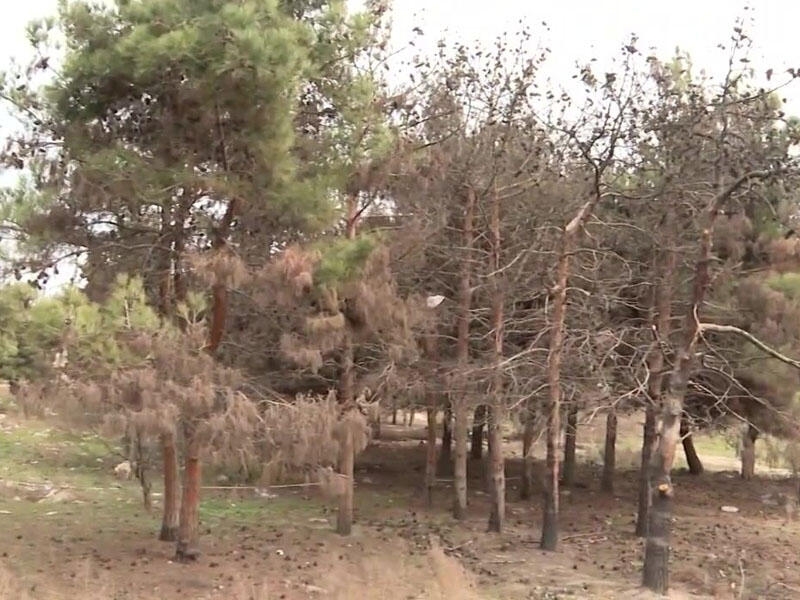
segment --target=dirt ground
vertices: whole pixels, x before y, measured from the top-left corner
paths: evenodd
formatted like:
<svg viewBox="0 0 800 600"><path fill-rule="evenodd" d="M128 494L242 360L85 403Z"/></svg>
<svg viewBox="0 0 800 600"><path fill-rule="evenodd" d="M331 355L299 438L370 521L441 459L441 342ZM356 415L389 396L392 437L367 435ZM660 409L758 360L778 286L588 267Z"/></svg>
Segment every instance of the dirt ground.
<svg viewBox="0 0 800 600"><path fill-rule="evenodd" d="M196 565L172 563L173 546L154 540L159 526L158 504L151 515L142 509L137 482L115 482L111 476L114 460L94 438L71 436L41 423L20 422L0 413L0 598L57 599L298 599L314 598L402 600L421 599L583 599L650 598L638 588L643 543L632 535L635 509L636 472L619 472L615 495L598 492L598 472L589 459L579 470L577 486L564 492L562 504L562 544L557 554L539 551L540 498L527 503L518 499L520 460L511 458L508 468L508 529L503 535L486 534L487 503L480 462L473 462L469 519L457 524L448 514L452 489L443 477L434 510L422 508L420 488L425 453L418 432L399 427L383 429L390 440L376 442L361 456L357 466L356 523L353 537L343 539L333 533L334 509L311 488L279 488L260 495L252 490L207 490L201 511L203 554ZM795 490L790 480L763 476L745 483L735 473L722 471L695 477L678 472L672 567L673 598L800 598L800 527L781 503ZM720 511L722 505L737 506L736 514ZM519 445L510 441L509 452Z"/></svg>

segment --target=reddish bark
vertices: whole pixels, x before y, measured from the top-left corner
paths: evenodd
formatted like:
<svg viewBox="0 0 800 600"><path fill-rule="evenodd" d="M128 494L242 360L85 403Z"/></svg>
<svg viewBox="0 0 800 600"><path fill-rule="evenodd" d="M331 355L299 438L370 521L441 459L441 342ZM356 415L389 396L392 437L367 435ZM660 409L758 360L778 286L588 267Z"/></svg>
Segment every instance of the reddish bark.
<svg viewBox="0 0 800 600"><path fill-rule="evenodd" d="M561 407L560 370L563 348L567 290L570 268L570 260L575 248L580 230L593 211L601 196L598 190L593 198L584 204L576 215L566 226L563 233L556 271L555 284L550 292L553 310L551 324L547 371L549 394L547 409L547 428L546 443L547 449L545 486L541 547L546 550L556 550L558 545L559 477L559 458L558 454L561 425L560 413Z"/></svg>
<svg viewBox="0 0 800 600"><path fill-rule="evenodd" d="M164 499L162 525L159 540L177 542L180 513L180 492L178 468L178 459L174 433L170 432L161 436L164 484Z"/></svg>
<svg viewBox="0 0 800 600"><path fill-rule="evenodd" d="M200 445L194 432L190 429L186 434L187 441L186 446L183 485L183 494L180 511L179 530L176 552L176 559L183 562L195 561L200 556L199 545L199 508L201 481Z"/></svg>
<svg viewBox="0 0 800 600"><path fill-rule="evenodd" d="M759 433L757 429L749 424L743 435L743 444L741 456L741 477L746 480L752 479L755 475L755 464L756 460L755 449L755 444Z"/></svg>

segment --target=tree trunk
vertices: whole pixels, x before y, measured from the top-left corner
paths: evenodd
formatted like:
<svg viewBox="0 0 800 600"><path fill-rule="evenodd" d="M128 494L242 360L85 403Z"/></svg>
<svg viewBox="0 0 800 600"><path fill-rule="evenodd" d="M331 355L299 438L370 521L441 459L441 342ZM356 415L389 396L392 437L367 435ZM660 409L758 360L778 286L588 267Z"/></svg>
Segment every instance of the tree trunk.
<svg viewBox="0 0 800 600"><path fill-rule="evenodd" d="M546 443L547 449L545 487L541 541L541 549L555 551L558 545L559 477L559 442L561 430L560 414L561 408L560 370L564 339L564 327L566 311L567 289L570 267L570 260L575 248L580 230L600 200L599 188L592 199L586 202L564 229L556 271L555 284L550 291L552 303L552 318L550 326L550 339L547 366L547 375L549 394L547 409L547 428Z"/></svg>
<svg viewBox="0 0 800 600"><path fill-rule="evenodd" d="M723 189L718 183L715 195L709 203L706 209L693 282L692 296L684 316L683 327L684 340L677 351L662 405L662 433L652 463L652 497L643 568L643 585L652 591L661 594L666 594L669 586L669 547L674 489L670 477L680 432L680 421L686 394L695 359L696 348L701 331L699 317L710 283L710 264L712 260L713 235L715 222L724 205L737 189L754 178L764 178L769 176L769 171L745 174Z"/></svg>
<svg viewBox="0 0 800 600"><path fill-rule="evenodd" d="M454 441L453 466L455 497L454 499L453 514L458 521L466 518L467 498L467 445L468 411L465 398L460 398L454 404Z"/></svg>
<svg viewBox="0 0 800 600"><path fill-rule="evenodd" d="M485 405L479 405L475 410L473 419L473 423L471 439L471 458L474 460L479 460L482 458L483 438L483 433L484 425L487 419L486 414L487 413Z"/></svg>
<svg viewBox="0 0 800 600"><path fill-rule="evenodd" d="M437 411L435 394L430 393L429 404L427 411L427 436L426 457L425 480L425 501L428 508L433 507L433 498L436 479L437 436L436 425L436 417Z"/></svg>
<svg viewBox="0 0 800 600"><path fill-rule="evenodd" d="M573 486L575 481L576 460L577 424L577 406L573 404L568 407L565 437L564 459L562 480L564 486L569 488Z"/></svg>
<svg viewBox="0 0 800 600"><path fill-rule="evenodd" d="M755 449L755 445L759 431L752 425L748 425L747 429L744 431L741 455L741 477L746 480L752 479L755 474L755 464L756 460Z"/></svg>
<svg viewBox="0 0 800 600"><path fill-rule="evenodd" d="M607 415L605 441L604 459L601 483L601 489L606 492L613 494L616 457L617 419L616 411L612 406Z"/></svg>
<svg viewBox="0 0 800 600"><path fill-rule="evenodd" d="M413 427L416 409L414 406L409 412L409 416L408 423L409 427Z"/></svg>
<svg viewBox="0 0 800 600"><path fill-rule="evenodd" d="M342 433L343 438L340 446L339 461L339 473L343 476L345 481L344 492L339 498L339 508L337 518L337 533L341 535L350 535L352 530L354 498L354 442L352 429L348 423Z"/></svg>
<svg viewBox="0 0 800 600"><path fill-rule="evenodd" d="M338 400L340 404L348 406L355 401L355 385L354 362L354 346L349 324L346 324L344 330L343 348L340 360L340 373L338 389Z"/></svg>
<svg viewBox="0 0 800 600"><path fill-rule="evenodd" d="M178 461L174 431L161 436L164 483L164 499L162 525L159 540L173 542L178 540L178 531L180 515L180 491L178 467Z"/></svg>
<svg viewBox="0 0 800 600"><path fill-rule="evenodd" d="M502 533L505 520L505 461L502 434L502 427L505 416L505 399L503 385L504 374L502 365L504 338L504 309L505 293L501 267L500 201L496 189L493 195L491 215L491 243L490 278L492 290L492 308L493 352L492 403L490 409L484 409L484 414L488 414L488 423L489 471L491 481L490 496L492 503L488 526L489 531ZM475 438L473 434L473 457L475 454ZM477 441L482 442L482 432Z"/></svg>
<svg viewBox="0 0 800 600"><path fill-rule="evenodd" d="M443 410L442 435L441 451L438 461L438 467L437 472L442 475L451 474L453 465L452 458L452 420L453 415L451 402L447 401Z"/></svg>
<svg viewBox="0 0 800 600"><path fill-rule="evenodd" d="M703 473L704 469L701 461L697 453L693 442L693 438L688 426L684 421L681 421L680 434L685 455L690 475L699 475Z"/></svg>
<svg viewBox="0 0 800 600"><path fill-rule="evenodd" d="M648 405L645 411L645 419L643 427L643 436L639 480L639 488L638 509L636 525L636 535L644 538L647 534L647 529L649 510L651 498L649 471L654 447L656 440L656 412L654 406Z"/></svg>
<svg viewBox="0 0 800 600"><path fill-rule="evenodd" d="M476 199L475 189L466 188L463 228L463 240L464 254L461 258L458 297L456 355L458 369L465 372L469 363L469 342L471 315L471 302L472 294L471 283L474 234L473 224ZM455 518L460 520L466 518L467 496L467 440L468 418L468 391L465 374L458 377L462 382L457 392L459 396L454 404L455 449L454 454L454 483L455 497L453 513Z"/></svg>
<svg viewBox="0 0 800 600"><path fill-rule="evenodd" d="M505 460L502 441L502 423L503 413L500 407L493 406L490 412L488 424L489 428L489 436L491 440L489 452L490 456L491 502L492 502L488 526L489 531L501 533L504 527L505 519Z"/></svg>
<svg viewBox="0 0 800 600"><path fill-rule="evenodd" d="M520 499L530 499L533 494L533 482L534 478L533 465L533 448L535 419L530 406L526 411L522 442L523 470L520 491Z"/></svg>
<svg viewBox="0 0 800 600"><path fill-rule="evenodd" d="M392 410L392 423L393 425L397 425L397 416L398 412L397 399L395 398L393 399Z"/></svg>
<svg viewBox="0 0 800 600"><path fill-rule="evenodd" d="M176 560L187 562L196 560L199 556L199 509L201 478L201 467L199 443L194 432L191 428L187 428L183 489L183 494L180 511L179 530L176 554Z"/></svg>

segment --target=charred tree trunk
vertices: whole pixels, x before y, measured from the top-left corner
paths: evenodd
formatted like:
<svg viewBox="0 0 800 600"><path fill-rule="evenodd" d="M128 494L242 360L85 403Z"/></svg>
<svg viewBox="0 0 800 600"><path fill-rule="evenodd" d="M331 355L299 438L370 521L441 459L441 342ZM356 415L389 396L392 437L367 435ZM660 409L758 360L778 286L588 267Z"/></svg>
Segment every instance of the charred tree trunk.
<svg viewBox="0 0 800 600"><path fill-rule="evenodd" d="M638 508L636 524L636 535L644 538L647 534L647 530L650 502L650 486L649 471L654 447L656 440L656 412L654 406L648 406L645 411L645 419L643 427L643 437L639 478L639 487Z"/></svg>
<svg viewBox="0 0 800 600"><path fill-rule="evenodd" d="M463 228L463 246L466 253L462 256L459 283L457 321L456 357L459 370L466 370L469 362L469 343L471 312L471 300L472 252L474 237L473 226L476 198L474 189L468 188L466 192ZM466 518L467 498L467 440L468 418L468 390L466 385L462 385L454 405L455 448L454 453L454 486L455 494L453 514L457 520ZM463 375L460 379L464 381Z"/></svg>
<svg viewBox="0 0 800 600"><path fill-rule="evenodd" d="M437 439L436 422L437 407L434 393L430 394L429 407L427 410L427 436L425 478L425 501L428 508L433 507L433 500L436 478Z"/></svg>
<svg viewBox="0 0 800 600"><path fill-rule="evenodd" d="M593 211L601 196L598 188L593 198L584 204L577 214L567 225L564 230L556 270L555 284L550 291L552 303L552 318L550 328L550 341L548 354L547 375L549 394L547 409L546 456L546 469L541 549L555 551L558 545L559 483L559 441L561 430L560 416L561 408L561 392L560 371L564 340L564 327L566 311L567 288L570 269L570 260L576 246L580 230Z"/></svg>
<svg viewBox="0 0 800 600"><path fill-rule="evenodd" d="M164 485L164 497L162 525L159 537L161 541L174 542L178 540L178 530L180 519L180 491L178 467L178 458L174 431L160 435L162 450Z"/></svg>
<svg viewBox="0 0 800 600"><path fill-rule="evenodd" d="M482 458L483 438L484 425L487 420L487 410L485 405L479 405L475 410L473 420L473 424L471 436L471 458L474 460L479 460Z"/></svg>
<svg viewBox="0 0 800 600"><path fill-rule="evenodd" d="M654 451L657 440L656 422L657 412L661 407L664 376L664 354L661 343L666 344L670 335L673 292L673 280L677 262L677 255L673 248L668 247L661 258L661 264L656 264L657 282L653 292L651 318L655 333L655 338L649 350L647 361L650 374L647 387L648 402L645 409L639 480L639 493L636 534L641 537L646 537L651 503L651 485L650 478ZM671 231L671 220L668 220L667 232Z"/></svg>
<svg viewBox="0 0 800 600"><path fill-rule="evenodd" d="M180 511L179 530L176 552L176 560L183 562L195 561L199 556L199 508L201 481L200 445L193 428L187 428L183 488L183 494Z"/></svg>
<svg viewBox="0 0 800 600"><path fill-rule="evenodd" d="M616 457L617 419L616 410L612 407L607 413L603 470L601 481L601 489L606 492L613 493L614 489L614 482Z"/></svg>
<svg viewBox="0 0 800 600"><path fill-rule="evenodd" d="M752 424L749 424L743 435L743 442L741 454L741 477L746 480L752 479L755 475L755 464L756 460L755 445L759 432Z"/></svg>
<svg viewBox="0 0 800 600"><path fill-rule="evenodd" d="M433 381L438 379L435 365L438 358L437 343L437 338L429 332L423 338L423 349L428 373L426 394L427 398L427 431L425 477L424 487L425 503L428 508L432 508L436 480L437 462L437 426L436 422L437 412L437 399L439 391L431 385Z"/></svg>
<svg viewBox="0 0 800 600"><path fill-rule="evenodd" d="M568 407L565 440L563 472L562 478L564 487L573 487L575 480L576 458L577 426L577 406L573 404Z"/></svg>
<svg viewBox="0 0 800 600"><path fill-rule="evenodd" d="M502 434L502 427L506 410L503 383L504 376L502 363L504 347L504 310L505 292L501 272L500 200L495 189L492 200L491 221L491 244L490 277L492 292L492 305L493 353L492 400L491 408L483 412L488 414L489 473L491 482L490 493L492 504L488 526L489 531L503 532L505 518L505 461ZM473 457L475 454L475 440L473 435Z"/></svg>
<svg viewBox="0 0 800 600"><path fill-rule="evenodd" d="M440 474L444 475L452 473L453 464L452 459L452 427L453 415L451 402L447 401L443 410L442 435L441 451L439 458L439 465L437 471Z"/></svg>
<svg viewBox="0 0 800 600"><path fill-rule="evenodd" d="M754 178L762 179L770 176L770 171L746 173L724 189L717 185L717 192L707 206L704 217L705 223L700 240L698 258L695 265L692 296L684 317L683 328L684 339L677 351L662 405L662 433L652 462L651 479L651 503L643 569L643 585L656 593L665 594L669 586L669 564L672 509L674 490L670 476L674 462L676 446L680 436L680 422L689 381L694 364L696 348L701 332L701 324L698 316L705 300L710 283L710 265L712 258L713 235L715 222L724 205L737 189Z"/></svg>
<svg viewBox="0 0 800 600"><path fill-rule="evenodd" d="M520 491L520 499L530 499L533 494L534 469L533 468L533 448L535 420L530 405L525 412L525 418L522 441L523 470Z"/></svg>
<svg viewBox="0 0 800 600"><path fill-rule="evenodd" d="M688 467L689 473L693 475L701 475L704 471L703 465L698 455L693 442L693 437L688 425L682 420L680 430L680 434L685 455Z"/></svg>

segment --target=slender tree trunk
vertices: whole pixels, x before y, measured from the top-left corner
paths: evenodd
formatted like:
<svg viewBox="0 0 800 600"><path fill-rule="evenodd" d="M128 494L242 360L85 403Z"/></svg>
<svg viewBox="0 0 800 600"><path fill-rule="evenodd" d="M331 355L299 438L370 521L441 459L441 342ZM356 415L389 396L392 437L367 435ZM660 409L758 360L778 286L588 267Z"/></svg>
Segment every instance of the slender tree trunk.
<svg viewBox="0 0 800 600"><path fill-rule="evenodd" d="M563 471L562 480L565 487L570 488L574 485L575 479L576 461L577 423L577 416L578 412L577 407L574 403L569 406L567 413L567 419L565 435L565 441Z"/></svg>
<svg viewBox="0 0 800 600"><path fill-rule="evenodd" d="M648 405L645 411L645 419L643 429L643 437L639 481L639 488L638 509L636 525L636 535L644 538L647 534L648 517L651 497L649 474L650 465L653 451L656 440L656 412L654 406Z"/></svg>
<svg viewBox="0 0 800 600"><path fill-rule="evenodd" d="M444 475L452 473L453 464L452 459L452 427L453 415L451 402L447 401L444 406L442 424L442 437L441 450L438 463L438 473Z"/></svg>
<svg viewBox="0 0 800 600"><path fill-rule="evenodd" d="M162 447L164 486L164 499L162 525L159 540L174 542L178 540L178 530L180 519L180 491L178 467L178 459L174 432L162 434L160 439Z"/></svg>
<svg viewBox="0 0 800 600"><path fill-rule="evenodd" d="M339 465L339 472L345 479L345 489L343 494L339 498L339 508L337 518L337 532L341 535L350 535L352 530L354 501L354 457L355 453L352 427L349 423L345 423L342 434L342 443L340 444Z"/></svg>
<svg viewBox="0 0 800 600"><path fill-rule="evenodd" d="M397 399L393 397L392 412L392 423L393 425L397 425L397 416L398 412Z"/></svg>
<svg viewBox="0 0 800 600"><path fill-rule="evenodd" d="M413 407L409 412L409 416L408 423L409 427L413 427L416 409L416 407Z"/></svg>
<svg viewBox="0 0 800 600"><path fill-rule="evenodd" d="M427 436L426 457L425 480L425 496L426 506L430 509L433 505L433 498L436 479L437 438L436 423L436 417L437 411L435 394L430 393L429 404L427 411Z"/></svg>
<svg viewBox="0 0 800 600"><path fill-rule="evenodd" d="M180 511L179 532L176 553L176 559L183 562L195 561L199 556L199 508L201 481L200 445L192 428L187 427L183 489L183 494Z"/></svg>
<svg viewBox="0 0 800 600"><path fill-rule="evenodd" d="M749 424L743 435L743 442L741 456L741 477L746 480L752 479L755 475L755 463L756 461L755 446L759 431L753 425Z"/></svg>
<svg viewBox="0 0 800 600"><path fill-rule="evenodd" d="M687 423L681 421L680 434L685 455L690 475L701 475L704 471L703 466L694 446L692 434Z"/></svg>
<svg viewBox="0 0 800 600"><path fill-rule="evenodd" d="M699 317L710 283L710 265L712 258L713 235L715 222L724 205L737 189L753 179L762 179L769 176L769 171L744 174L727 187L717 184L717 192L707 206L704 217L705 223L700 240L698 258L696 262L691 301L684 316L683 329L684 338L673 365L662 405L662 433L652 463L652 497L643 568L643 585L655 593L666 594L669 586L669 565L672 506L674 491L670 476L675 456L676 446L680 436L680 421L689 381L694 364L696 348L701 331Z"/></svg>
<svg viewBox="0 0 800 600"><path fill-rule="evenodd" d="M605 442L603 470L601 481L601 489L606 492L613 493L614 487L614 482L616 457L617 419L616 411L613 407L608 411L606 423Z"/></svg>
<svg viewBox="0 0 800 600"><path fill-rule="evenodd" d="M466 518L467 498L467 443L468 411L465 398L460 398L455 403L454 410L454 441L453 466L455 497L454 499L453 514L458 521Z"/></svg>
<svg viewBox="0 0 800 600"><path fill-rule="evenodd" d="M473 224L476 200L475 190L467 187L466 192L463 228L463 244L465 253L462 257L458 297L456 357L459 370L465 371L469 362L469 343L471 312L471 298L472 252L474 237ZM467 498L467 440L468 418L468 388L465 384L459 386L459 396L454 403L454 440L455 444L454 457L454 483L455 497L453 513L455 518L460 520L466 518ZM465 374L459 378L465 381Z"/></svg>
<svg viewBox="0 0 800 600"><path fill-rule="evenodd" d="M535 430L534 432L535 421L533 411L529 405L525 413L525 418L522 442L523 470L520 491L520 499L530 499L533 494L533 482L534 478L533 459L533 445Z"/></svg>
<svg viewBox="0 0 800 600"><path fill-rule="evenodd" d="M473 423L471 439L471 458L475 460L480 460L482 457L483 439L483 431L487 418L487 414L486 405L479 405L475 410L473 419Z"/></svg>
<svg viewBox="0 0 800 600"><path fill-rule="evenodd" d="M489 415L488 423L489 470L491 481L490 496L492 503L488 526L489 531L502 532L505 520L505 459L503 446L502 429L506 410L503 384L504 376L502 363L504 348L504 311L505 293L501 270L500 199L495 189L492 200L491 221L491 245L490 276L492 291L492 305L493 353L492 400L491 409L483 411ZM473 457L475 453L475 441L473 435Z"/></svg>
<svg viewBox="0 0 800 600"><path fill-rule="evenodd" d="M677 263L677 254L667 240L666 247L655 268L657 281L651 303L651 321L655 329L655 338L649 350L647 359L649 374L647 393L648 399L645 409L639 482L639 495L636 534L641 537L646 537L651 503L651 483L650 479L654 451L657 440L656 421L657 411L661 408L664 377L664 354L662 345L667 343L670 337L673 294L673 281ZM668 216L666 229L668 236L672 230L672 219Z"/></svg>
<svg viewBox="0 0 800 600"><path fill-rule="evenodd" d="M437 402L439 391L433 384L434 380L438 383L438 376L436 365L438 358L438 340L435 334L436 330L426 333L423 337L423 355L425 359L427 376L427 387L425 392L427 397L427 432L425 478L424 491L426 507L432 508L436 481L437 463L437 426L436 421L438 409Z"/></svg>
<svg viewBox="0 0 800 600"><path fill-rule="evenodd" d="M349 324L345 325L343 344L340 367L340 373L338 389L338 400L340 404L348 406L355 401L355 384L354 361L354 346Z"/></svg>
<svg viewBox="0 0 800 600"><path fill-rule="evenodd" d="M562 245L557 262L555 284L550 291L552 303L552 317L550 327L550 341L548 354L547 375L549 394L547 409L547 428L546 443L547 449L545 487L541 541L541 549L553 551L557 549L559 536L558 529L559 499L559 441L561 430L561 393L560 370L564 340L564 327L566 311L567 290L570 268L570 260L575 248L580 230L591 214L600 198L599 188L592 199L585 203L576 215L565 227L562 238Z"/></svg>

